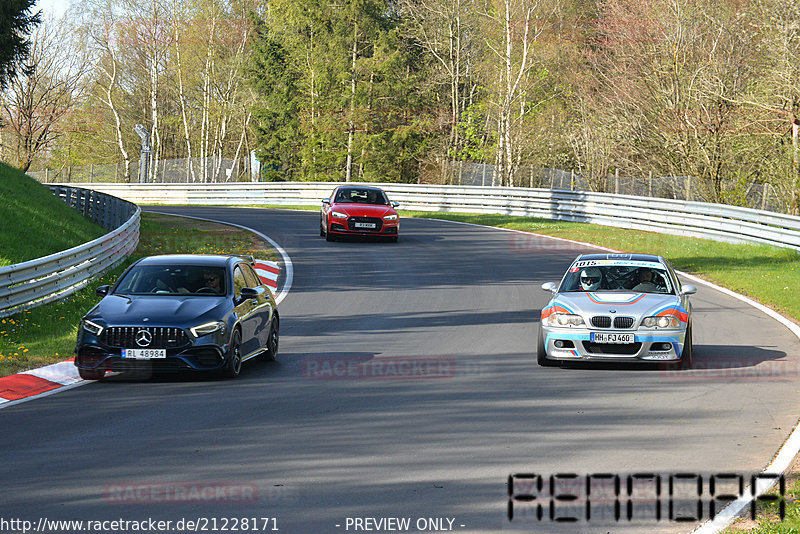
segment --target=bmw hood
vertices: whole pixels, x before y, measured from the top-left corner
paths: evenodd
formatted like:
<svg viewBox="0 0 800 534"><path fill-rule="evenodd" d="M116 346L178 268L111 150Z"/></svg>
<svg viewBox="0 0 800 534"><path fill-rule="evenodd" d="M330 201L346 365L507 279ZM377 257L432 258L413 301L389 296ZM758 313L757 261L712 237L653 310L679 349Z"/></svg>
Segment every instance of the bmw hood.
<svg viewBox="0 0 800 534"><path fill-rule="evenodd" d="M169 297L157 296L130 296L108 295L87 315L87 319L102 318L110 326L131 326L140 325L185 327L210 312L220 312L226 305L226 297L198 296ZM215 317L221 317L223 313L214 313Z"/></svg>
<svg viewBox="0 0 800 534"><path fill-rule="evenodd" d="M651 293L627 292L572 292L557 294L542 311L543 318L554 312L559 311L580 315L585 318L597 315L609 315L634 317L636 319L649 316L666 315L676 315L685 323L687 314L681 305L680 299L674 295Z"/></svg>

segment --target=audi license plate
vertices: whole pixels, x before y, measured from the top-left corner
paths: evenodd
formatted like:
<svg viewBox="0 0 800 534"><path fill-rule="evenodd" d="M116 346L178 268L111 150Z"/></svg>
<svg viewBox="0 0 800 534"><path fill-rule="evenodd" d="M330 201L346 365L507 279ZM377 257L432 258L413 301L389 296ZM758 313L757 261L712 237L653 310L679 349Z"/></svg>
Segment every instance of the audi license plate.
<svg viewBox="0 0 800 534"><path fill-rule="evenodd" d="M375 223L371 223L355 222L353 227L360 228L374 229L376 228L376 224Z"/></svg>
<svg viewBox="0 0 800 534"><path fill-rule="evenodd" d="M591 342L599 343L618 344L629 344L634 342L634 333L600 333L592 332L590 336Z"/></svg>
<svg viewBox="0 0 800 534"><path fill-rule="evenodd" d="M140 359L145 360L166 358L166 349L122 349L122 358L135 359Z"/></svg>

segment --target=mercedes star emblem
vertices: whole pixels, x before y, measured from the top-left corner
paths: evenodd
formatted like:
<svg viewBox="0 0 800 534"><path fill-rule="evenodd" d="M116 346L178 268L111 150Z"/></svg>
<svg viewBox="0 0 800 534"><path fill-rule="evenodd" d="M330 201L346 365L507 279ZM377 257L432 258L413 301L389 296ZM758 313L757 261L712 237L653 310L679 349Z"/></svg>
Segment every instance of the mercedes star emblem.
<svg viewBox="0 0 800 534"><path fill-rule="evenodd" d="M140 330L136 333L136 337L135 339L137 344L141 347L145 347L149 346L153 339L152 335L149 331L145 330Z"/></svg>

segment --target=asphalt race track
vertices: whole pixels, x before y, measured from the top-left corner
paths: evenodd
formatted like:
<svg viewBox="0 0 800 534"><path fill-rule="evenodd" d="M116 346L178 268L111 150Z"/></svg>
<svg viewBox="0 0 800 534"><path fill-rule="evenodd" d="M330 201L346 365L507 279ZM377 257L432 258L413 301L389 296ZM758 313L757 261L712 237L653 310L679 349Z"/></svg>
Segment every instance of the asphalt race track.
<svg viewBox="0 0 800 534"><path fill-rule="evenodd" d="M281 306L281 347L277 362L249 361L237 380L189 376L158 376L148 381L120 376L0 410L0 479L4 482L0 520L129 520L200 521L199 527L180 531L228 531L304 533L427 531L488 532L686 532L698 523L640 516L634 521L618 520L600 515L567 524L536 517L534 504L515 501L513 521L508 519L508 477L513 474L621 474L646 473L711 475L731 472L748 477L764 468L793 428L800 413L800 353L796 339L785 327L745 304L701 285L694 298L695 370L684 372L608 366L541 368L535 362L538 314L550 295L539 288L544 281L557 281L581 246L488 228L419 219L402 220L400 242L344 241L328 243L318 235L318 213L229 208L160 207L155 210L210 218L252 227L276 240L292 258L295 280ZM409 519L405 530L387 518ZM668 501L665 477L660 501Z"/></svg>

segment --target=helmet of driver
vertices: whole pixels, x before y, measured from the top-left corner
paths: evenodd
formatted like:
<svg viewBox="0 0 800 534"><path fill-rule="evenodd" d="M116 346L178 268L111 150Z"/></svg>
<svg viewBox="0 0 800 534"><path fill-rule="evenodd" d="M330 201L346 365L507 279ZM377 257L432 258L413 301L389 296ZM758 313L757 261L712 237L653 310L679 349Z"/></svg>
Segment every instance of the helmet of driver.
<svg viewBox="0 0 800 534"><path fill-rule="evenodd" d="M580 275L580 280L581 288L586 291L593 291L599 289L601 281L601 273L599 269L595 267L590 267L583 269Z"/></svg>

